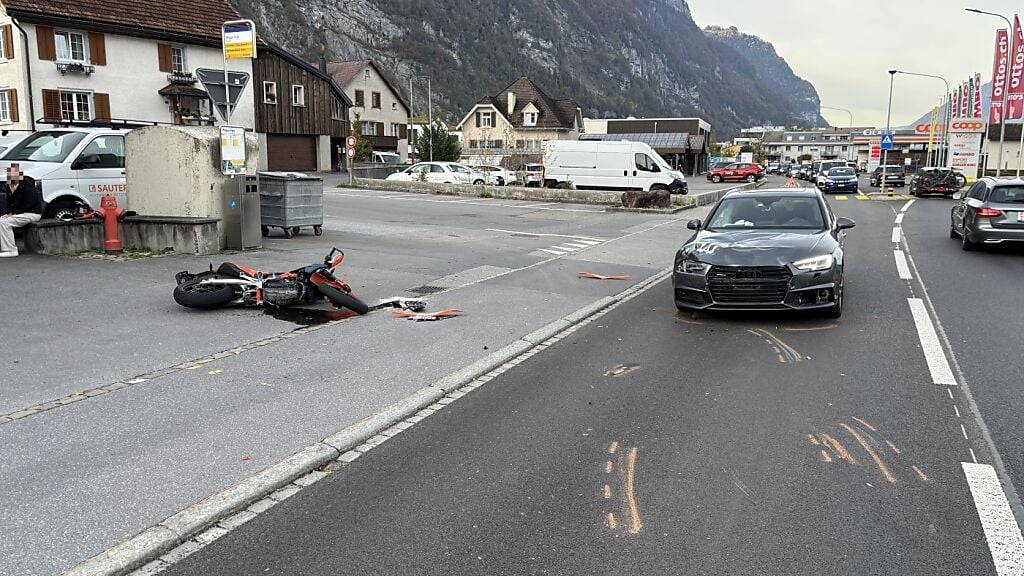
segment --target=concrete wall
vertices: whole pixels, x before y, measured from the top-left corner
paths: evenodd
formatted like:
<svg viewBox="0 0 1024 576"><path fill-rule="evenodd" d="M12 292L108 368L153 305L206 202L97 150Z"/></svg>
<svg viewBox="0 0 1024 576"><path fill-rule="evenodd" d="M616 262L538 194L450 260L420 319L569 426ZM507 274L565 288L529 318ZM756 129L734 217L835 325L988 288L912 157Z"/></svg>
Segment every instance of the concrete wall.
<svg viewBox="0 0 1024 576"><path fill-rule="evenodd" d="M220 172L219 129L211 127L154 126L130 131L126 137L127 208L146 216L173 216L223 219L223 188L230 180ZM258 141L256 133L246 132L247 173L256 174L258 159ZM223 228L221 224L221 238L223 243Z"/></svg>
<svg viewBox="0 0 1024 576"><path fill-rule="evenodd" d="M351 120L355 123L356 115L361 121L383 122L385 126L384 136L395 136L399 135L398 126L406 126L409 121L409 111L402 103L375 68L371 65L367 65L364 69L343 88L348 97L355 103L355 90L362 90L364 94L364 106L358 106L354 104L350 111ZM408 138L398 140L397 149L404 163L408 157ZM381 96L381 105L379 109L373 107L372 92L379 92ZM353 127L357 133L361 133L361 127L357 125ZM369 78L365 77L368 71Z"/></svg>
<svg viewBox="0 0 1024 576"><path fill-rule="evenodd" d="M171 123L173 119L168 102L156 92L168 84L167 73L159 71L157 40L105 33L106 66L95 66L94 74L74 73L60 74L53 61L42 61L38 59L35 24L21 23L28 34L35 117L42 117L42 89L70 89L106 93L110 96L110 111L113 118ZM0 63L0 87L18 88L21 122L10 129L28 129L30 116L25 84L26 62L23 40L18 30L14 27L15 57L14 62ZM220 48L186 44L186 69L193 73L198 68L223 69L223 60ZM253 86L250 76L250 82L241 97L232 117L231 124L248 128L255 128ZM252 73L251 60L236 60L229 63L229 70ZM70 29L86 33L88 28L71 28L57 27L57 30ZM4 12L0 17L0 21L10 21Z"/></svg>

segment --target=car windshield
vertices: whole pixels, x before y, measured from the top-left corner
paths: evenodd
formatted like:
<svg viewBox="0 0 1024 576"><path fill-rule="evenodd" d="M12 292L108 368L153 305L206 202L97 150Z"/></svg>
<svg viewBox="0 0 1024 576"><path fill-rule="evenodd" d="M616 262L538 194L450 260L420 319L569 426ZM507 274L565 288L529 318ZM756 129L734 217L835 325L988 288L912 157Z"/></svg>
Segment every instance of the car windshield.
<svg viewBox="0 0 1024 576"><path fill-rule="evenodd" d="M833 168L828 171L828 176L854 176L854 171L850 168L845 167L843 168Z"/></svg>
<svg viewBox="0 0 1024 576"><path fill-rule="evenodd" d="M811 196L789 196L763 195L726 198L721 201L711 218L708 226L708 230L741 229L796 229L821 230L825 228L823 215L817 199Z"/></svg>
<svg viewBox="0 0 1024 576"><path fill-rule="evenodd" d="M451 171L455 172L464 173L469 172L469 170L463 166L456 164L450 164L449 167Z"/></svg>
<svg viewBox="0 0 1024 576"><path fill-rule="evenodd" d="M379 155L381 162L386 163L401 163L401 157L397 154L389 154L385 153Z"/></svg>
<svg viewBox="0 0 1024 576"><path fill-rule="evenodd" d="M3 159L8 160L15 160L59 163L64 161L84 138L86 134L82 132L64 131L46 131L33 134L9 150Z"/></svg>
<svg viewBox="0 0 1024 576"><path fill-rule="evenodd" d="M987 202L998 203L1024 203L1024 186L998 186L992 189Z"/></svg>

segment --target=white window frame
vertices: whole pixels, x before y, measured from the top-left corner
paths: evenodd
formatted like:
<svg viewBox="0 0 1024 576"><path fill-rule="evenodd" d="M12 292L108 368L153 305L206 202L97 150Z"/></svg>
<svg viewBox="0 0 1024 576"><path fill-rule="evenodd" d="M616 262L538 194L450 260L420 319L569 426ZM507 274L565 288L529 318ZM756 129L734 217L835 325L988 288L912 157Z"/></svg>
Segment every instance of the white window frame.
<svg viewBox="0 0 1024 576"><path fill-rule="evenodd" d="M536 112L523 112L523 125L527 127L536 127L539 114Z"/></svg>
<svg viewBox="0 0 1024 576"><path fill-rule="evenodd" d="M3 34L0 34L0 63L7 62L5 55L6 51L5 49L4 38Z"/></svg>
<svg viewBox="0 0 1024 576"><path fill-rule="evenodd" d="M376 123L372 121L366 120L361 120L360 133L363 136L376 136Z"/></svg>
<svg viewBox="0 0 1024 576"><path fill-rule="evenodd" d="M263 81L263 100L264 104L268 104L275 105L278 103L279 97L277 90L277 83L273 81ZM267 88L273 85L274 91L274 100L272 101L268 99L268 93Z"/></svg>
<svg viewBox="0 0 1024 576"><path fill-rule="evenodd" d="M11 123L10 110L9 88L0 88L0 123L6 124ZM0 50L2 50L2 42L0 42Z"/></svg>
<svg viewBox="0 0 1024 576"><path fill-rule="evenodd" d="M170 47L171 69L172 73L181 74L188 74L188 65L187 50L185 46L177 45L173 45ZM180 69L175 69L175 59L174 55L176 50L180 51L181 59L181 64Z"/></svg>
<svg viewBox="0 0 1024 576"><path fill-rule="evenodd" d="M291 84L291 98L293 107L305 107L305 86L300 84Z"/></svg>
<svg viewBox="0 0 1024 576"><path fill-rule="evenodd" d="M480 119L481 128L495 128L495 112L492 110L481 110L480 113L481 114Z"/></svg>
<svg viewBox="0 0 1024 576"><path fill-rule="evenodd" d="M62 121L71 122L87 122L92 121L95 117L95 105L92 91L88 91L69 89L58 89L59 94L61 114ZM74 112L74 117L70 118L64 115L64 99L66 95L72 95L72 105ZM87 118L83 119L78 117L79 105L84 101L87 105Z"/></svg>
<svg viewBox="0 0 1024 576"><path fill-rule="evenodd" d="M90 63L90 55L88 37L86 33L74 30L62 29L54 30L56 56L58 62L79 63ZM82 43L82 59L73 58L71 36L77 36L81 37ZM59 52L61 47L57 41L58 36L63 36L67 38L67 44L69 52L69 57L63 59Z"/></svg>
<svg viewBox="0 0 1024 576"><path fill-rule="evenodd" d="M400 123L389 123L389 132L388 136L395 137L400 137Z"/></svg>

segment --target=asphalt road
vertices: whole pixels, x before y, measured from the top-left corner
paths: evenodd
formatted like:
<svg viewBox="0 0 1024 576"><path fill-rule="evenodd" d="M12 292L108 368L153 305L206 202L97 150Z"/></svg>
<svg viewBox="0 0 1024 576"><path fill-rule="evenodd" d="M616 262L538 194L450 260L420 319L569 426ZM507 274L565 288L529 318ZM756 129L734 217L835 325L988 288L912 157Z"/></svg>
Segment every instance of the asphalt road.
<svg viewBox="0 0 1024 576"><path fill-rule="evenodd" d="M985 493L963 471L977 460L985 469L999 459L981 429L988 422L998 450L1018 453L1019 360L1004 353L1013 345L1020 312L1004 313L995 297L977 309L960 299L1000 281L999 294L1019 303L1020 255L983 255L960 268L932 206L920 201L907 215L909 253L925 278L902 279L894 262L892 230L902 202L833 199L837 212L859 222L848 238L846 310L842 320L772 314L680 314L673 308L669 283L663 282L508 371L168 569L170 575L245 574L684 574L1020 575L1019 526L992 512L1001 490ZM954 339L954 351L982 409L976 413L964 385L935 384L935 366L907 299L925 299L926 288L934 293L939 322ZM996 272L982 265L1009 261Z"/></svg>

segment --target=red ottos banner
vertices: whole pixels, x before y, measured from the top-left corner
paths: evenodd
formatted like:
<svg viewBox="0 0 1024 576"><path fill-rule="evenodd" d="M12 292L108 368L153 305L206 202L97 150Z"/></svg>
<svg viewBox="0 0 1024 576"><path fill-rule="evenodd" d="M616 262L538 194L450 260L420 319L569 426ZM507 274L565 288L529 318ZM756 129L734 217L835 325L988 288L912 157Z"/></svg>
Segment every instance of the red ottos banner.
<svg viewBox="0 0 1024 576"><path fill-rule="evenodd" d="M999 29L996 33L996 38L993 71L989 120L989 125L1000 124L1003 118L1002 101L1006 88L1008 67L1009 41L1007 29Z"/></svg>
<svg viewBox="0 0 1024 576"><path fill-rule="evenodd" d="M976 73L974 81L974 105L971 116L973 118L982 118L983 114L982 98L981 93L981 77L980 73Z"/></svg>
<svg viewBox="0 0 1024 576"><path fill-rule="evenodd" d="M967 82L961 84L960 93L961 94L960 101L960 108L958 114L959 117L967 117L968 111L970 105L969 101L971 96Z"/></svg>
<svg viewBox="0 0 1024 576"><path fill-rule="evenodd" d="M1024 113L1024 40L1019 19L1016 15L1014 21L1012 42L1009 54L1009 76L1007 90L1007 106L1006 119L1020 119Z"/></svg>

